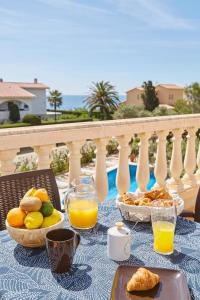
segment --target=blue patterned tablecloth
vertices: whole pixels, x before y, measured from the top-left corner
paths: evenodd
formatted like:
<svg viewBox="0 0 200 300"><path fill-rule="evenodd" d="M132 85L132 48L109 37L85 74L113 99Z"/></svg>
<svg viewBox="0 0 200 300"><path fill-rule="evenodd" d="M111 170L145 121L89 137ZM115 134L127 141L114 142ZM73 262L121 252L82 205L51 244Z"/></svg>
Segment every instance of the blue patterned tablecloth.
<svg viewBox="0 0 200 300"><path fill-rule="evenodd" d="M108 228L114 225L116 221L122 220L119 211L114 207L110 207L105 205L100 207L99 214L99 222L95 228L89 232L81 232L81 243L76 253L72 270L68 273L60 275L52 274L50 270L45 249L30 249L24 248L11 240L6 231L0 232L0 299L5 300L46 300L62 300L66 299L73 300L109 300L113 278L116 270L120 263L112 261L107 258L107 232ZM185 274L191 291L192 299L200 300L200 225L193 222L178 218L176 230L175 245L175 251L173 255L167 256L163 256L159 255L152 250L152 246L153 238L150 224L138 224L134 229L132 224L125 223L132 231L132 238L131 255L130 259L122 264L129 264L169 268L182 270Z"/></svg>

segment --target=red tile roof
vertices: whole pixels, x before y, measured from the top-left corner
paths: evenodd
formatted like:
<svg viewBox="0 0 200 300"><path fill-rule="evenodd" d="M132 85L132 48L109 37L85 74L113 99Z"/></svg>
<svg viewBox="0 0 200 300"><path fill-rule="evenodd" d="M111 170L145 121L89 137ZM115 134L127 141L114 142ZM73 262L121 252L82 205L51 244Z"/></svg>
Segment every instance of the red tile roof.
<svg viewBox="0 0 200 300"><path fill-rule="evenodd" d="M177 84L160 84L156 86L160 86L168 89L184 89L184 87L176 85Z"/></svg>
<svg viewBox="0 0 200 300"><path fill-rule="evenodd" d="M17 83L20 87L25 88L43 89L47 89L50 88L46 85L42 83Z"/></svg>
<svg viewBox="0 0 200 300"><path fill-rule="evenodd" d="M144 91L144 88L142 87L137 87L133 88L127 91L128 92L132 91L133 90L137 90Z"/></svg>
<svg viewBox="0 0 200 300"><path fill-rule="evenodd" d="M49 88L48 86L42 83L37 82L37 83L20 82L19 82L5 82L3 83L15 84L22 88L32 88L41 89L45 89Z"/></svg>
<svg viewBox="0 0 200 300"><path fill-rule="evenodd" d="M160 86L168 89L178 89L183 90L184 88L185 87L174 84L158 84L160 85L156 85L156 88ZM144 91L144 88L142 87L137 87L133 88L127 91L128 92L132 91L133 90L137 90Z"/></svg>
<svg viewBox="0 0 200 300"><path fill-rule="evenodd" d="M13 99L22 98L33 98L36 96L27 90L29 89L46 89L49 87L41 83L35 83L17 82L0 82L0 99L5 98Z"/></svg>
<svg viewBox="0 0 200 300"><path fill-rule="evenodd" d="M0 82L0 98L7 99L7 98L11 99L22 98L33 98L36 96L31 93L20 87L18 84L5 82Z"/></svg>

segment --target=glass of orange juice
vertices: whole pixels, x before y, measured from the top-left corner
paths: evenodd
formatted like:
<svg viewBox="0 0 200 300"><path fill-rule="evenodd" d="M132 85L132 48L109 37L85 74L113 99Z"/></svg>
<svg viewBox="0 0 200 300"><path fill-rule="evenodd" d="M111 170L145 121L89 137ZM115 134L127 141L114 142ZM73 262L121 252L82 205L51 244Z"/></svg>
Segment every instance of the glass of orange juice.
<svg viewBox="0 0 200 300"><path fill-rule="evenodd" d="M96 225L98 216L98 201L95 188L94 186L88 179L84 181L83 178L79 178L78 182L73 185L70 190L66 197L65 202L65 210L68 216L69 220L71 226L77 229L91 229Z"/></svg>
<svg viewBox="0 0 200 300"><path fill-rule="evenodd" d="M153 231L154 241L154 251L160 254L168 255L173 253L174 249L174 240L176 221L176 207L175 205L168 207L162 207L157 204L155 204L151 209L151 218Z"/></svg>

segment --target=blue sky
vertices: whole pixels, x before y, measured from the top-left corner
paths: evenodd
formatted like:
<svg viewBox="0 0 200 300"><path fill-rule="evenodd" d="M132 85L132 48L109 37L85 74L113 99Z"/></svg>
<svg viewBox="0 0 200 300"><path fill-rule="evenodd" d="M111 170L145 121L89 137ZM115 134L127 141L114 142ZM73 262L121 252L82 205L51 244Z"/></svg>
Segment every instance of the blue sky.
<svg viewBox="0 0 200 300"><path fill-rule="evenodd" d="M152 79L155 83L171 83L186 84L199 80L200 70L200 0L194 0L65 0L0 0L0 76L9 81L31 81L34 77L54 88L61 90L65 94L86 94L92 81L107 80L112 82L121 94L136 85L140 85L144 80Z"/></svg>

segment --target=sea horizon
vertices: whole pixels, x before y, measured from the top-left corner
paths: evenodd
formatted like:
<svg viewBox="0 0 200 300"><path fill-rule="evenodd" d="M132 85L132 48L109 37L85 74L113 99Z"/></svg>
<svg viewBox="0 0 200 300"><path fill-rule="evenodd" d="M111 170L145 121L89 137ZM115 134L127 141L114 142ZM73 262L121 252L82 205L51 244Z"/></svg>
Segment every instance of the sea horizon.
<svg viewBox="0 0 200 300"><path fill-rule="evenodd" d="M59 109L64 110L72 110L77 108L81 108L85 107L85 103L83 102L87 95L77 95L73 94L75 95L64 95L62 96L63 100L63 102ZM126 96L124 95L119 95L119 97L120 101L124 101ZM48 99L47 101L47 109L52 109L52 108L49 104Z"/></svg>

